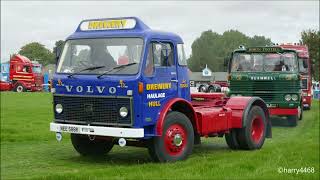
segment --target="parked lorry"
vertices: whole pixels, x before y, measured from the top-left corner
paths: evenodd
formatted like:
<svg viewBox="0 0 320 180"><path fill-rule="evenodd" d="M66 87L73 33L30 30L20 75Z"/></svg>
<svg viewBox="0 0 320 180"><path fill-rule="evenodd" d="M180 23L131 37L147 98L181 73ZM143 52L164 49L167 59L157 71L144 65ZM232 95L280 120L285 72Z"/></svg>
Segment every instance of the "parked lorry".
<svg viewBox="0 0 320 180"><path fill-rule="evenodd" d="M229 79L230 87L229 96L257 96L262 98L267 104L271 116L286 116L290 126L297 126L297 119L302 119L303 110L302 105L301 77L299 73L299 68L298 53L294 50L284 49L280 47L273 46L259 47L250 47L246 48L242 46L231 54L228 65Z"/></svg>
<svg viewBox="0 0 320 180"><path fill-rule="evenodd" d="M42 89L43 80L43 76L41 72L41 64L34 62L31 61L26 57L18 54L11 57L9 67L9 81L1 81L1 86L0 90L2 91L6 91L11 90L16 92L33 91L41 91Z"/></svg>
<svg viewBox="0 0 320 180"><path fill-rule="evenodd" d="M284 44L280 44L279 46L286 49L292 49L297 51L298 52L299 66L299 71L302 78L302 100L304 109L308 110L311 108L312 92L312 82L311 65L311 61L309 56L308 47L305 45L298 43L288 43Z"/></svg>
<svg viewBox="0 0 320 180"><path fill-rule="evenodd" d="M140 20L134 17L126 17L124 18L98 19L82 21L75 32L67 38L64 48L58 57L57 68L52 80L54 119L50 124L50 130L56 133L56 137L60 142L63 133L70 133L73 146L78 153L85 156L107 154L116 143L122 147L127 145L147 147L153 160L162 162L182 160L187 158L192 151L195 144L200 144L200 137L225 137L226 141L230 148L251 150L260 149L264 143L266 137L271 137L271 125L269 119L269 112L263 99L256 97L225 97L223 93L204 93L190 94L188 70L182 39L176 34L152 30Z"/></svg>

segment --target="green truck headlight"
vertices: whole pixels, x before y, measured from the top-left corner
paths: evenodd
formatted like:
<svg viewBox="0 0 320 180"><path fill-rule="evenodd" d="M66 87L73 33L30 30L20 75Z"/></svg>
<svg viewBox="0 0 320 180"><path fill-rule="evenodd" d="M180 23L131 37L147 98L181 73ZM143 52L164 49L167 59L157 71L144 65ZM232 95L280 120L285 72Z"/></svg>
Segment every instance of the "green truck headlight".
<svg viewBox="0 0 320 180"><path fill-rule="evenodd" d="M58 114L62 113L63 109L63 106L60 104L56 104L55 109L55 110Z"/></svg>
<svg viewBox="0 0 320 180"><path fill-rule="evenodd" d="M289 94L285 95L285 99L286 101L290 101L291 100L291 96L292 95Z"/></svg>
<svg viewBox="0 0 320 180"><path fill-rule="evenodd" d="M125 118L128 114L128 109L125 107L121 107L119 111L120 116L123 118Z"/></svg>
<svg viewBox="0 0 320 180"><path fill-rule="evenodd" d="M293 101L297 101L298 99L298 95L297 94L293 94L291 97L291 98Z"/></svg>

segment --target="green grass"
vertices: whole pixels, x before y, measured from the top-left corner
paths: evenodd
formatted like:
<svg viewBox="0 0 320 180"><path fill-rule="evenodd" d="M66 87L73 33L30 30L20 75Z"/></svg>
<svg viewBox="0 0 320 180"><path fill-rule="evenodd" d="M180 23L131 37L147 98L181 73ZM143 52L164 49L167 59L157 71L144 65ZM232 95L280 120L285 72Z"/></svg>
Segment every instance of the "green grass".
<svg viewBox="0 0 320 180"><path fill-rule="evenodd" d="M82 157L74 151L68 135L64 135L62 142L56 142L55 134L49 131L49 124L53 118L52 109L52 98L50 93L1 93L1 179L319 179L319 101L313 101L312 111L305 111L303 120L294 128L280 126L273 128L273 138L266 140L262 149L255 151L233 151L228 148L223 138L203 138L200 146L195 147L192 155L185 161L163 164L152 162L148 155L147 150L143 148L127 147L121 148L116 145L107 156L100 158L92 158ZM278 173L279 167L288 168L314 168L315 172L298 174Z"/></svg>

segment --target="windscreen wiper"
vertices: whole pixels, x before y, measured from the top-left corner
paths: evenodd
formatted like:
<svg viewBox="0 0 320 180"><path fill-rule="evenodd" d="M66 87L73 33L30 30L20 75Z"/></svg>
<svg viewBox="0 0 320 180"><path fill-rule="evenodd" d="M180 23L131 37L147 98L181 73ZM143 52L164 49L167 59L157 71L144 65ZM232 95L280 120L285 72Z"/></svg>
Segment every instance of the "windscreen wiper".
<svg viewBox="0 0 320 180"><path fill-rule="evenodd" d="M108 70L97 76L97 78L101 78L103 76L107 74L113 70L115 69L119 69L119 70L115 72L117 72L123 68L129 66L136 64L138 64L134 62L132 63L131 63L123 65L117 66Z"/></svg>
<svg viewBox="0 0 320 180"><path fill-rule="evenodd" d="M80 70L72 73L68 75L68 78L70 78L76 74L77 74L84 71L89 70L93 70L103 68L107 66L91 66L93 67L88 67Z"/></svg>

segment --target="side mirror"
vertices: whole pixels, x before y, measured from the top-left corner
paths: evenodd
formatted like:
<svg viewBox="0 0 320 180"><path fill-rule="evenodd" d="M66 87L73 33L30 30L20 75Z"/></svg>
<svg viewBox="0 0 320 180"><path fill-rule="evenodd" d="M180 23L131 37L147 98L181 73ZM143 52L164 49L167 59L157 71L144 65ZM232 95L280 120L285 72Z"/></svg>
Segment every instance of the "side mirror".
<svg viewBox="0 0 320 180"><path fill-rule="evenodd" d="M64 45L64 43L60 44L58 46L54 47L55 57L56 64L57 64L62 52Z"/></svg>

